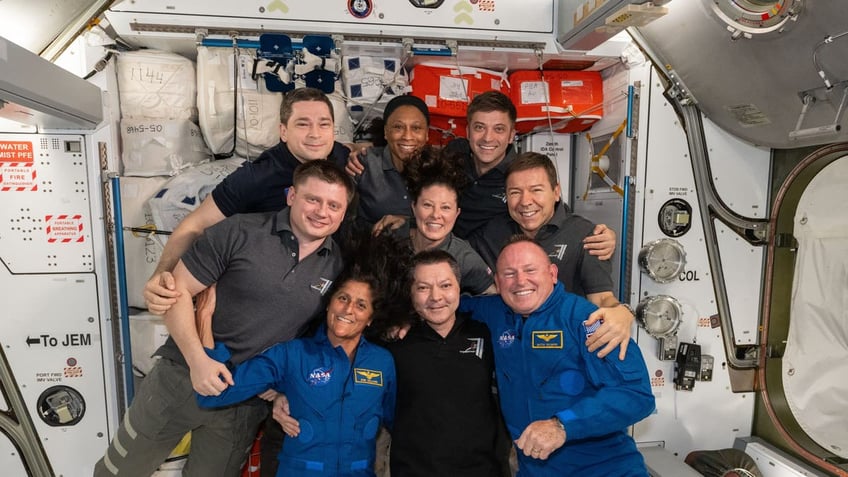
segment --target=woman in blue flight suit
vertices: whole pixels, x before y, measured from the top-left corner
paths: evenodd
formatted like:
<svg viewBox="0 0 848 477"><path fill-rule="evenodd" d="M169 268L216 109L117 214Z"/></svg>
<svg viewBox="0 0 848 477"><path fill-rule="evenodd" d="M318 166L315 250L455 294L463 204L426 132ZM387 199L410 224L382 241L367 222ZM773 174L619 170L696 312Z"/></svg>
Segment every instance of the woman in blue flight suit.
<svg viewBox="0 0 848 477"><path fill-rule="evenodd" d="M232 371L232 384L218 396L197 396L200 407L221 407L248 399L271 388L287 395L292 415L298 415L301 433L294 438L286 438L279 457L278 476L374 476L375 442L380 425L392 427L396 395L396 378L393 360L389 352L364 338L363 333L374 321L384 321L388 306L400 300L390 294L392 290L401 288L387 285L390 276L398 277L385 269L406 266L407 261L398 253L385 253L387 248L382 248L384 255L375 259L386 264L386 268L356 265L345 271L335 283L326 312L326 319L314 336L278 344L241 364ZM228 354L225 348L217 347L206 352L217 361L225 362Z"/></svg>

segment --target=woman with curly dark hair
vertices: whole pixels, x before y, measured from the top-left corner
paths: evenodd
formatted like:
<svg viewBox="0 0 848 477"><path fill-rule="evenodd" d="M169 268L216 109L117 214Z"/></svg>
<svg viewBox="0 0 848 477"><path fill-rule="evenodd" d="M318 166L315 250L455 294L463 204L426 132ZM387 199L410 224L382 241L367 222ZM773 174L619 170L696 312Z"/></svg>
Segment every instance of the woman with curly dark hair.
<svg viewBox="0 0 848 477"><path fill-rule="evenodd" d="M463 188L467 185L467 177L459 166L459 158L426 146L408 161L404 174L411 201L412 213L415 221L414 226L408 224L399 228L397 233L410 238L413 251L417 253L428 250L444 250L455 258L461 271L460 284L462 292L474 295L494 293L494 288L491 270L479 255L466 241L455 236L452 231L460 212L458 201Z"/></svg>

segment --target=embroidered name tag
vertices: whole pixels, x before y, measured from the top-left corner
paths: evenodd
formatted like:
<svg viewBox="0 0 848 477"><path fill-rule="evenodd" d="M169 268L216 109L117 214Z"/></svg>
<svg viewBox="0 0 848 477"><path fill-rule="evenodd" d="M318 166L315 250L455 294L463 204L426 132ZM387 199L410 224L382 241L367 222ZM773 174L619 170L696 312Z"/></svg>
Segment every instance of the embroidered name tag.
<svg viewBox="0 0 848 477"><path fill-rule="evenodd" d="M383 376L381 371L377 371L359 368L354 368L354 379L355 383L359 384L363 384L376 386L383 387Z"/></svg>
<svg viewBox="0 0 848 477"><path fill-rule="evenodd" d="M562 330L553 330L551 331L532 331L532 349L563 349L563 334Z"/></svg>

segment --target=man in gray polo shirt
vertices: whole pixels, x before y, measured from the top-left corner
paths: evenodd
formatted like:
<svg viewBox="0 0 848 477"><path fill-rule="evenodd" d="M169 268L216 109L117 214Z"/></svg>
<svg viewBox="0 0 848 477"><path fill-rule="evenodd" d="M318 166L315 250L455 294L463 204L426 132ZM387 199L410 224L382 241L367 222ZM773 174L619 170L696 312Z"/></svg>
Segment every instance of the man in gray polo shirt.
<svg viewBox="0 0 848 477"><path fill-rule="evenodd" d="M212 319L213 339L224 343L232 352L231 364L237 364L257 354L274 343L294 338L322 305L322 297L342 268L341 252L331 237L341 223L354 191L353 183L339 167L327 161L311 161L296 167L293 184L287 194L288 208L278 212L235 215L207 229L183 256L173 272L180 298L164 316L171 337L156 353L162 357L141 386L105 456L96 464L94 476L149 476L161 464L187 431L192 430L192 451L183 472L185 476L236 476L267 410L265 403L257 398L231 407L212 410L199 408L194 397L194 391L204 395L217 395L233 381L228 367L207 357L197 331L191 297L217 282L217 305Z"/></svg>
<svg viewBox="0 0 848 477"><path fill-rule="evenodd" d="M478 251L484 260L494 268L502 248L514 234L522 234L535 239L548 254L558 270L558 278L567 291L584 297L601 308L590 316L590 325L601 319L603 323L587 341L590 352L600 349L598 356L603 357L620 345L619 358L624 359L634 317L629 306L620 304L612 292L613 288L610 264L589 253L582 245L585 237L593 234L594 225L587 220L568 212L561 200L561 193L555 167L550 158L543 154L532 152L526 152L518 155L506 169L506 192L509 217L497 217L487 224L479 242Z"/></svg>

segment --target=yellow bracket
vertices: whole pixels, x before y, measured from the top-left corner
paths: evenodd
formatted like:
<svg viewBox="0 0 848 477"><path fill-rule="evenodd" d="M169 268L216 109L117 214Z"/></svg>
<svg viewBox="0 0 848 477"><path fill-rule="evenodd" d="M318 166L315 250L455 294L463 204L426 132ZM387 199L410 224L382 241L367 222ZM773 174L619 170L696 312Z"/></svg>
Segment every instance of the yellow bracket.
<svg viewBox="0 0 848 477"><path fill-rule="evenodd" d="M617 138L624 130L627 123L626 118L611 136L607 142L598 153L591 156L590 169L590 174L587 180L587 185L581 200L587 200L589 191L589 186L591 182L591 174L593 173L599 176L605 183L609 185L611 189L623 197L624 193L623 189L610 178L600 167L600 158L606 153ZM586 136L591 148L592 142L591 135L587 132Z"/></svg>

